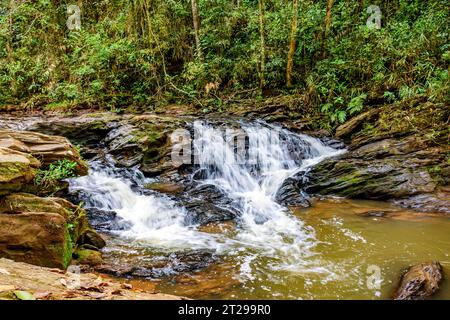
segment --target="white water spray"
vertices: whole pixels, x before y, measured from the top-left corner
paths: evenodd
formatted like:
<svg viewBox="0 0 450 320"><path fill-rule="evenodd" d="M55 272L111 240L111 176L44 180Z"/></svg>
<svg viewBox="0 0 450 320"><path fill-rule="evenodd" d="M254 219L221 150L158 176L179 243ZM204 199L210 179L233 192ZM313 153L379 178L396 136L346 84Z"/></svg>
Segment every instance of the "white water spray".
<svg viewBox="0 0 450 320"><path fill-rule="evenodd" d="M209 234L198 231L196 226L185 225L186 209L177 205L174 201L164 196L146 195L133 191L132 182L104 168L99 168L93 165L89 175L71 181L71 190L80 191L88 195L87 206L114 211L132 226L128 230L120 231L120 236L139 241L159 249L177 250L190 249L214 249L217 253L244 256L244 261L250 261L245 257L265 257L276 261L273 268L290 268L294 265L302 266L305 257L311 254L311 248L315 245L314 230L305 227L302 221L290 214L287 208L277 203L275 199L278 190L286 178L303 171L328 157L334 156L343 152L326 146L319 140L305 135L296 135L280 128L265 124L241 125L248 139L249 163L237 161L232 141L228 141L223 131L201 122L195 122L194 127L195 134L194 152L198 158L200 169L206 173L206 178L199 183L213 185L223 191L232 201L240 215L238 219L238 231L231 238L224 234Z"/></svg>

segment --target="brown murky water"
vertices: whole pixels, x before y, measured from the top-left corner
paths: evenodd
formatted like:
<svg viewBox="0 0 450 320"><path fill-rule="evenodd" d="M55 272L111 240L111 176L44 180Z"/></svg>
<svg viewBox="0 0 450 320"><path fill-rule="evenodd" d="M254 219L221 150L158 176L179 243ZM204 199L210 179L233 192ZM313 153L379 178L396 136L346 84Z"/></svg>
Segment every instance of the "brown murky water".
<svg viewBox="0 0 450 320"><path fill-rule="evenodd" d="M271 267L273 260L254 258L247 266L253 276L242 278L242 271L237 263L239 256L225 257L220 261L199 272L174 277L169 280L150 281L158 291L201 299L390 299L402 271L410 265L430 260L438 260L443 265L445 274L450 275L450 218L442 215L416 212L404 210L385 202L338 199L329 199L315 202L312 207L293 210L294 214L308 226L314 228L318 245L313 249L314 254L304 262L306 267L290 271L284 270L275 270ZM450 282L444 279L440 292L433 298L438 299L450 299ZM230 232L231 224L220 227L211 226L209 232ZM135 280L131 282L138 288L150 285L149 281Z"/></svg>

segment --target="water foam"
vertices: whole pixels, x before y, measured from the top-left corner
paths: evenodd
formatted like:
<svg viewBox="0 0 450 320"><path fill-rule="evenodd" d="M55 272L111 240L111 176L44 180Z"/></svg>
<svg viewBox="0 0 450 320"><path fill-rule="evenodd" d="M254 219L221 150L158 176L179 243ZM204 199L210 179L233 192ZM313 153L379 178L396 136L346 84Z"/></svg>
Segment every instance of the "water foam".
<svg viewBox="0 0 450 320"><path fill-rule="evenodd" d="M265 257L273 260L272 267L292 270L294 266L305 267L305 257L314 253L310 252L315 245L314 230L305 226L302 221L292 215L287 208L276 202L276 194L285 179L306 170L324 159L345 152L324 145L320 140L304 135L294 134L278 127L259 123L250 125L246 124L241 125L248 142L247 151L247 162L236 156L234 142L236 137L227 135L221 130L209 124L198 122L194 124L194 149L200 169L206 173L206 178L199 183L213 185L221 190L231 199L240 215L238 219L238 230L232 237L222 234L217 235L200 232L195 225L185 225L187 210L166 196L142 194L133 189L133 183L144 184L145 178L139 173L132 179L126 178L115 172L112 165L106 167L95 162L91 164L89 176L73 179L70 184L71 191L83 192L86 196L86 206L106 210L114 211L130 225L129 229L119 232L120 236L162 249L174 250L193 249L214 249L217 253L244 256L242 269L244 274L249 272L249 260L244 257Z"/></svg>

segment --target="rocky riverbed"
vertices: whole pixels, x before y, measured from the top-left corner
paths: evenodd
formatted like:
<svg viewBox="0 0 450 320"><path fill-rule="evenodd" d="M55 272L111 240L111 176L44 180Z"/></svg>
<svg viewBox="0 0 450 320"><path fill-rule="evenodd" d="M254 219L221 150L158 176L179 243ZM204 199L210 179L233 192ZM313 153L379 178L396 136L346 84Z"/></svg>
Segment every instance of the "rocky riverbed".
<svg viewBox="0 0 450 320"><path fill-rule="evenodd" d="M145 243L129 246L117 235L131 228L133 223L115 210L100 205L82 188L67 190L67 180L54 182L51 186L36 183L36 177L44 176L52 164L68 161L73 164L73 176L85 176L89 162L91 171L108 172L108 185L127 180L130 194L135 193L137 197L162 198L187 211L182 221L187 225L198 226L202 234L212 230L212 234L230 233L231 239L242 226L242 211L237 209L236 199L216 185L205 183L210 177L204 167L193 165L175 164L171 161L172 143L170 136L175 129L183 129L194 134L193 122L199 118L189 114L167 114L120 115L109 113L96 113L65 116L58 114L40 114L32 115L2 114L0 123L0 256L41 266L64 269L71 264L88 265L90 269L120 277L160 280L165 278L181 282L184 276L208 270L218 264L242 263L205 249L161 251L149 249ZM299 134L300 130L318 138L317 142L325 148L348 149L284 180L274 195L274 205L295 208L311 207L312 195L331 196L389 201L393 206L444 218L450 211L449 164L448 127L438 126L428 129L429 125L419 121L425 112L432 114L431 123L448 122L448 111L436 105L417 106L415 113L409 115L406 123L386 125L390 110L383 108L358 116L337 129L334 137L322 131L314 131L263 112L259 115ZM234 127L253 121L251 114L243 123L239 113L226 120L211 115L207 120L220 128ZM289 146L287 154L301 154L305 152L305 138L295 138L289 134L284 138ZM396 215L388 210L367 210L368 217L389 218ZM397 297L423 298L423 294L397 293ZM426 290L426 296L437 290L441 278L437 277L434 289ZM238 282L231 287L240 287ZM266 218L256 223L264 223Z"/></svg>

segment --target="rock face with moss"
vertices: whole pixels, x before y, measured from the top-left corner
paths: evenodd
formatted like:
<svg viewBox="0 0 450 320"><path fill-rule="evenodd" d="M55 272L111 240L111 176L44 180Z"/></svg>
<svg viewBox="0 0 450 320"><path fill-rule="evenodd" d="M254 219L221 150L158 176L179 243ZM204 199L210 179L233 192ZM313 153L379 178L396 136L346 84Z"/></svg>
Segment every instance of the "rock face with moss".
<svg viewBox="0 0 450 320"><path fill-rule="evenodd" d="M312 170L310 177L311 185L307 188L307 192L329 193L344 196L374 199L383 198L398 198L432 192L436 189L436 184L426 167L436 165L443 160L444 154L440 155L432 149L428 150L424 146L425 142L410 137L402 140L387 139L362 146L339 158L328 160Z"/></svg>
<svg viewBox="0 0 450 320"><path fill-rule="evenodd" d="M119 115L107 112L69 117L54 116L30 117L19 117L5 114L4 120L0 119L0 127L6 132L13 132L18 128L53 135L62 135L75 143L83 145L81 152L88 157L105 151L112 156L111 158L118 166L131 167L136 166L147 175L156 175L175 168L170 158L171 147L170 135L174 130L186 128L195 118L184 114L176 116L177 110L166 110L167 114L149 114L135 115L131 114Z"/></svg>
<svg viewBox="0 0 450 320"><path fill-rule="evenodd" d="M36 158L29 154L3 147L1 147L1 141L0 144L0 196L2 195L21 190L26 185L32 182L37 170L41 164Z"/></svg>
<svg viewBox="0 0 450 320"><path fill-rule="evenodd" d="M129 167L138 166L140 170L147 175L154 176L162 173L168 170L175 169L170 157L171 155L171 142L170 135L174 130L185 128L192 119L188 118L178 118L167 116L150 115L145 115L135 116L123 119L116 128L109 132L104 141L107 147L108 151L113 157L114 161L121 166Z"/></svg>
<svg viewBox="0 0 450 320"><path fill-rule="evenodd" d="M432 195L442 187L450 184L450 168L448 136L449 132L448 125L449 109L442 105L424 104L413 101L409 107L396 105L379 108L356 117L337 129L337 136L345 140L349 145L349 152L337 158L327 160L312 169L308 174L309 180L305 190L310 193L329 194L357 198L382 199L404 199L424 194Z"/></svg>
<svg viewBox="0 0 450 320"><path fill-rule="evenodd" d="M87 245L99 251L105 244L104 240L95 232L91 229L84 210L63 199L57 198L43 198L28 194L20 193L6 196L0 200L0 257L4 257L33 264L50 267L66 268L72 259L72 255L80 246Z"/></svg>
<svg viewBox="0 0 450 320"><path fill-rule="evenodd" d="M56 161L66 161L73 164L73 174L78 175L87 174L87 165L81 158L78 152L66 138L41 134L32 132L8 130L0 130L0 256L43 266L65 268L71 263L72 257L76 251L88 246L90 250L98 250L104 246L105 242L90 226L84 210L61 198L48 197L44 198L28 193L19 193L24 190L39 192L40 186L35 183L35 179L39 172L45 172Z"/></svg>

